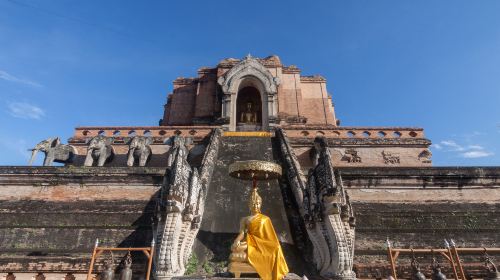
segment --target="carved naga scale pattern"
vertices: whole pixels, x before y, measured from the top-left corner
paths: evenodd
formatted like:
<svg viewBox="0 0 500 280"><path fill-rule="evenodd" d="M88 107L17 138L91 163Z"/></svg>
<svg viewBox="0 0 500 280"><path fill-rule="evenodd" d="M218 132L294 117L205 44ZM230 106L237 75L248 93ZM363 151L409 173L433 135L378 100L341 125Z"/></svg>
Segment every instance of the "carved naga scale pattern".
<svg viewBox="0 0 500 280"><path fill-rule="evenodd" d="M207 190L217 156L221 133L220 129L214 129L207 147L199 170L190 166L187 160L188 151L183 137L174 137L173 145L169 152L168 165L161 192L161 196L157 208L157 222L155 238L157 245L155 251L155 277L168 279L174 276L184 275L185 266L191 253L193 244L201 222Z"/></svg>
<svg viewBox="0 0 500 280"><path fill-rule="evenodd" d="M309 172L307 178L303 175L298 161L283 130L277 128L276 135L279 141L282 154L286 178L291 188L302 219L306 226L307 234L313 246L313 262L321 276L336 279L355 279L356 276L352 269L353 265L354 243L354 233L355 219L348 195L344 189L341 178L339 173L334 171L330 153L327 143L324 138L316 138L313 150L314 166Z"/></svg>

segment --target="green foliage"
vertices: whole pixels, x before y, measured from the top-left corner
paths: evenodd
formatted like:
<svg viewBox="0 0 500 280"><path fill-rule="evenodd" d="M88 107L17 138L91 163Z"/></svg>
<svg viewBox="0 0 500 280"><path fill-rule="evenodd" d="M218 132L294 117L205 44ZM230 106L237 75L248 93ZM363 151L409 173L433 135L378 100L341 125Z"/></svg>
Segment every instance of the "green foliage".
<svg viewBox="0 0 500 280"><path fill-rule="evenodd" d="M228 263L226 262L228 261L212 262L208 261L204 263L203 263L202 267L206 274L211 276L221 273L226 272Z"/></svg>
<svg viewBox="0 0 500 280"><path fill-rule="evenodd" d="M197 271L198 264L198 260L195 254L193 252L190 257L186 266L185 276L186 275L192 275L196 273Z"/></svg>
<svg viewBox="0 0 500 280"><path fill-rule="evenodd" d="M204 262L206 263L203 263L202 267L205 272L209 275L213 275L215 270L214 271L214 267L208 262Z"/></svg>

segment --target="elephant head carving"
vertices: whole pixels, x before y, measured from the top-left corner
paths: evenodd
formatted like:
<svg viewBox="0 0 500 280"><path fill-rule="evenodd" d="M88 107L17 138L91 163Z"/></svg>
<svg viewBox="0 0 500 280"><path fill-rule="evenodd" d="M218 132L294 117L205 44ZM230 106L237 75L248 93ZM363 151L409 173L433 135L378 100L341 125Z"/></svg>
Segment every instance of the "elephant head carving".
<svg viewBox="0 0 500 280"><path fill-rule="evenodd" d="M97 161L97 166L103 166L105 162L110 162L114 155L114 150L112 144L114 139L111 137L100 136L96 136L89 141L87 150L87 154L85 159L84 166L93 166L95 161Z"/></svg>
<svg viewBox="0 0 500 280"><path fill-rule="evenodd" d="M71 163L74 157L77 153L77 150L73 146L65 144L61 144L59 136L53 138L49 138L40 142L32 150L31 148L32 154L28 165L32 165L37 153L40 151L44 152L45 156L43 166L52 166L53 162L66 163Z"/></svg>
<svg viewBox="0 0 500 280"><path fill-rule="evenodd" d="M147 162L150 158L152 151L150 146L154 141L152 137L136 136L130 140L129 144L129 148L127 162L127 166L133 166L135 161L137 160L139 166L145 166Z"/></svg>

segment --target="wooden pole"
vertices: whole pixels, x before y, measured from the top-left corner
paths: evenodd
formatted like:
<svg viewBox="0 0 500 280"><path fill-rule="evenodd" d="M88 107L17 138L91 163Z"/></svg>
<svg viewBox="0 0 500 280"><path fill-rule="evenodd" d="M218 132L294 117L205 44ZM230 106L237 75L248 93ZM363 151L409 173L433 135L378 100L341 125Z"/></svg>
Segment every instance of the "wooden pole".
<svg viewBox="0 0 500 280"><path fill-rule="evenodd" d="M391 265L391 269L392 277L395 279L393 280L397 280L396 269L395 265L395 261L392 253L392 249L390 245L389 240L387 241L388 257Z"/></svg>
<svg viewBox="0 0 500 280"><path fill-rule="evenodd" d="M87 275L87 280L91 280L91 275L93 268L95 260L95 257L99 241L96 239L95 245L93 251L89 268Z"/></svg>
<svg viewBox="0 0 500 280"><path fill-rule="evenodd" d="M153 245L150 247L149 256L147 271L146 278L145 280L149 280L150 278L152 263L154 252L154 245Z"/></svg>
<svg viewBox="0 0 500 280"><path fill-rule="evenodd" d="M455 280L467 280L466 277L463 265L460 259L459 253L474 254L481 254L485 252L494 253L500 253L500 248L457 248L452 240L449 242L445 239L445 245L446 249L439 248L437 249L406 249L392 248L390 244L389 240L387 240L387 251L388 259L390 263L391 267L391 273L393 278L397 280L396 275L396 261L400 253L407 254L429 254L438 253L447 259L450 264L453 271L453 275Z"/></svg>
<svg viewBox="0 0 500 280"><path fill-rule="evenodd" d="M465 274L462 264L459 257L458 252L456 248L453 243L452 250L452 251L455 257L459 271L463 280L467 280ZM453 259L453 256L452 257Z"/></svg>
<svg viewBox="0 0 500 280"><path fill-rule="evenodd" d="M447 254L449 258L450 264L451 264L454 275L455 280L459 280L458 274L455 263L453 255L451 251L451 249L448 245L447 251L448 249L448 254Z"/></svg>

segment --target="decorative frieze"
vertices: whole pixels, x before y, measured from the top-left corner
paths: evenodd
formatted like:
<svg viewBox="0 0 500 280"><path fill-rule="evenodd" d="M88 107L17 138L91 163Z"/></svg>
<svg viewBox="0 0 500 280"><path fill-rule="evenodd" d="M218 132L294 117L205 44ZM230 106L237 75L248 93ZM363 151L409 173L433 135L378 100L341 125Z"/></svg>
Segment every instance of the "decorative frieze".
<svg viewBox="0 0 500 280"><path fill-rule="evenodd" d="M430 163L433 161L431 160L432 154L429 149L425 149L418 155L418 159L423 163Z"/></svg>
<svg viewBox="0 0 500 280"><path fill-rule="evenodd" d="M381 152L383 159L384 163L387 164L400 164L400 156L397 154L384 151Z"/></svg>
<svg viewBox="0 0 500 280"><path fill-rule="evenodd" d="M362 161L361 157L358 155L358 151L354 149L346 149L341 159L342 161L346 161L349 163L361 163Z"/></svg>

